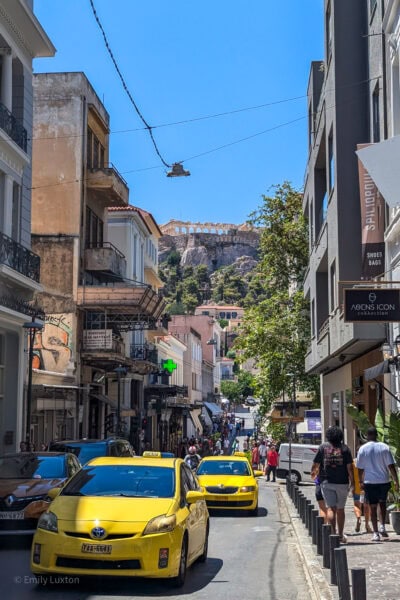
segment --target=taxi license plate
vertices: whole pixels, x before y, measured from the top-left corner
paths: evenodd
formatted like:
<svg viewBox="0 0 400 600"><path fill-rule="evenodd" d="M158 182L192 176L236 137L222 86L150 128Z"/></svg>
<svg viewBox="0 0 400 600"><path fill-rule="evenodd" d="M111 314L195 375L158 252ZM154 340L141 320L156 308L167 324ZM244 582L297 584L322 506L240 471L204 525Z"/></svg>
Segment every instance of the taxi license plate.
<svg viewBox="0 0 400 600"><path fill-rule="evenodd" d="M98 544L91 544L83 543L81 549L83 553L105 554L111 554L112 549L112 545Z"/></svg>
<svg viewBox="0 0 400 600"><path fill-rule="evenodd" d="M24 519L24 511L10 511L6 512L0 512L0 520L19 520Z"/></svg>

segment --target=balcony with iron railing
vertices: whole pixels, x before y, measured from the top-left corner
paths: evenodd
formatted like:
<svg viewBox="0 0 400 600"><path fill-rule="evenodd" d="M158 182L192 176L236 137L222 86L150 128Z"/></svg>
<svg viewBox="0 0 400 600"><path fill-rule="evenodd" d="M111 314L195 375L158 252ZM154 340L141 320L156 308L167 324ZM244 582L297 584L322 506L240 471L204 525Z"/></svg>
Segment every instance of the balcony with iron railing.
<svg viewBox="0 0 400 600"><path fill-rule="evenodd" d="M152 363L155 365L158 365L158 353L156 347L152 344L147 343L143 344L131 344L130 349L130 358L135 361L144 361Z"/></svg>
<svg viewBox="0 0 400 600"><path fill-rule="evenodd" d="M0 265L4 265L14 270L28 278L38 283L40 279L40 257L5 234L0 232Z"/></svg>
<svg viewBox="0 0 400 600"><path fill-rule="evenodd" d="M97 199L107 205L120 206L124 206L128 205L129 199L129 191L128 184L112 163L96 168L87 169L87 186L95 195Z"/></svg>
<svg viewBox="0 0 400 600"><path fill-rule="evenodd" d="M117 279L122 280L126 275L126 260L124 255L111 242L89 244L85 250L85 267L88 272L100 272L105 275L109 274L113 281Z"/></svg>
<svg viewBox="0 0 400 600"><path fill-rule="evenodd" d="M134 282L130 283L125 282L106 282L101 285L79 285L77 291L77 306L88 310L97 311L106 309L112 314L122 313L141 316L158 320L165 309L166 304L165 300L148 285L140 282Z"/></svg>
<svg viewBox="0 0 400 600"><path fill-rule="evenodd" d="M9 111L5 105L0 102L0 128L23 150L26 154L27 150L27 130L23 126L21 122Z"/></svg>

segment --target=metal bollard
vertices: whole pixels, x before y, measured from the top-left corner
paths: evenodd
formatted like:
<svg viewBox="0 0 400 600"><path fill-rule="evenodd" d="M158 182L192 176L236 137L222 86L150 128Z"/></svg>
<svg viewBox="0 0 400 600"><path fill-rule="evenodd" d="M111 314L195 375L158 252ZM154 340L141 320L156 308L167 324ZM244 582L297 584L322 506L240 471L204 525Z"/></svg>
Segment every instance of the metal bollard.
<svg viewBox="0 0 400 600"><path fill-rule="evenodd" d="M334 555L334 550L340 547L340 536L331 534L329 537L330 562L330 567L331 571L330 576L330 583L333 585L337 585L336 565Z"/></svg>
<svg viewBox="0 0 400 600"><path fill-rule="evenodd" d="M352 568L351 570L352 590L352 594L353 600L367 600L366 581L366 570L363 568Z"/></svg>
<svg viewBox="0 0 400 600"><path fill-rule="evenodd" d="M322 527L322 544L323 566L325 568L330 568L330 553L329 538L331 534L332 529L330 524L324 524Z"/></svg>
<svg viewBox="0 0 400 600"><path fill-rule="evenodd" d="M302 513L301 517L303 522L303 524L305 524L306 514L306 507L307 499L304 495L302 498Z"/></svg>
<svg viewBox="0 0 400 600"><path fill-rule="evenodd" d="M322 555L322 529L324 522L324 518L318 515L316 519L317 523L317 553L318 555Z"/></svg>
<svg viewBox="0 0 400 600"><path fill-rule="evenodd" d="M349 578L347 559L346 550L343 546L334 550L334 554L336 570L336 574L339 594L339 600L351 600Z"/></svg>
<svg viewBox="0 0 400 600"><path fill-rule="evenodd" d="M307 499L306 498L305 511L305 526L308 531L309 529L309 510L311 506L311 500Z"/></svg>
<svg viewBox="0 0 400 600"><path fill-rule="evenodd" d="M308 531L310 536L312 536L312 511L314 510L314 506L310 500L310 504L308 506Z"/></svg>
<svg viewBox="0 0 400 600"><path fill-rule="evenodd" d="M317 544L317 518L319 515L319 510L317 509L313 509L312 512L312 544Z"/></svg>
<svg viewBox="0 0 400 600"><path fill-rule="evenodd" d="M302 493L301 494L299 498L299 510L298 510L300 518L302 518L303 510L303 503L304 497Z"/></svg>
<svg viewBox="0 0 400 600"><path fill-rule="evenodd" d="M299 489L296 485L294 492L293 502L296 508L297 508L298 504L298 501Z"/></svg>
<svg viewBox="0 0 400 600"><path fill-rule="evenodd" d="M292 482L291 481L290 488L290 494L292 501L294 500L295 490L296 487L294 483Z"/></svg>
<svg viewBox="0 0 400 600"><path fill-rule="evenodd" d="M296 508L299 514L300 514L300 508L302 493L303 492L299 491L297 497L297 501Z"/></svg>

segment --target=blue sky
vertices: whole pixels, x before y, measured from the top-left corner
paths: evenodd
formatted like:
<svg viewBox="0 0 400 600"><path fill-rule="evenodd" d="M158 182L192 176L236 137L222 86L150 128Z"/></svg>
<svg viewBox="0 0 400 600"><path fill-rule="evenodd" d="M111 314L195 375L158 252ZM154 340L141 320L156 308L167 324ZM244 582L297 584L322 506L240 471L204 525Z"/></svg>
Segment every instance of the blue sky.
<svg viewBox="0 0 400 600"><path fill-rule="evenodd" d="M300 97L296 100L225 116L154 129L154 134L162 154L168 163L183 161L192 176L184 178L167 178L146 131L127 131L143 127L120 83L92 13L89 0L35 0L35 13L57 49L55 58L34 60L34 72L84 71L104 104L111 118L110 158L128 182L130 189L130 202L149 210L161 225L171 219L240 223L261 203L261 194L267 194L272 185L288 180L298 187L302 187L307 153L307 105L305 96L310 62L323 58L323 0L201 0L93 0L122 73L135 100L148 123L154 126ZM185 160L218 147L272 128L276 129L248 140L191 160ZM278 126L294 119L299 121L285 126Z"/></svg>

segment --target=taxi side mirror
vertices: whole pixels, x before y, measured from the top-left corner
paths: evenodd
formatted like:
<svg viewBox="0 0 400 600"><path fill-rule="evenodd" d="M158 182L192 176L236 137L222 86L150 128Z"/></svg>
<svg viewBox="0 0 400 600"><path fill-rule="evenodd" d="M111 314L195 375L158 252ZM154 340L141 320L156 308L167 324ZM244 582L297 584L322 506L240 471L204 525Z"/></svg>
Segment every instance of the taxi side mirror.
<svg viewBox="0 0 400 600"><path fill-rule="evenodd" d="M58 496L61 491L62 488L60 487L54 487L56 488L51 488L47 493L47 497L52 500L53 500Z"/></svg>
<svg viewBox="0 0 400 600"><path fill-rule="evenodd" d="M200 491L188 491L186 495L186 501L189 505L197 502L201 500L204 500L204 493Z"/></svg>
<svg viewBox="0 0 400 600"><path fill-rule="evenodd" d="M260 470L254 470L253 473L255 477L260 477L264 475L264 472Z"/></svg>

